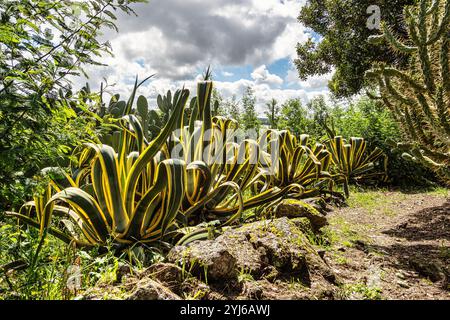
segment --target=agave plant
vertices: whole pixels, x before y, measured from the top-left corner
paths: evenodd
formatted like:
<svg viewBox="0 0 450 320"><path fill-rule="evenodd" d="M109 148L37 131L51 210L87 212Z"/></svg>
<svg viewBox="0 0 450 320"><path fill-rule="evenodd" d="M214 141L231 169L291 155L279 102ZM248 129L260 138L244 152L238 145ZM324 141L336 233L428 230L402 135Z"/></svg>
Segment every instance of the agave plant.
<svg viewBox="0 0 450 320"><path fill-rule="evenodd" d="M333 178L328 172L331 159L331 155L322 144L309 145L309 135L301 135L298 139L288 131L267 130L260 138L260 144L267 151L261 159L261 165L266 168L264 176L262 175L257 185L259 191L263 191L275 187L285 188L290 186L295 188L287 189L290 193L284 196L292 198L307 198L320 195L321 193L332 192Z"/></svg>
<svg viewBox="0 0 450 320"><path fill-rule="evenodd" d="M187 175L186 196L181 207L188 224L197 224L201 222L218 220L223 225L231 224L240 218L244 210L252 208L271 201L282 192L278 189L271 189L259 194L244 199L243 194L247 192L258 179L260 174L259 163L260 150L257 142L248 138L239 144L234 141L235 135L235 130L238 126L235 120L219 117L213 117L211 109L211 96L213 88L213 82L209 80L198 82L198 94L195 104L191 105L191 112L189 125L184 127L180 135L179 140L183 157L188 164L187 169Z"/></svg>
<svg viewBox="0 0 450 320"><path fill-rule="evenodd" d="M189 90L180 90L175 95L176 107L167 124L158 136L147 144L141 124L135 116L129 115L122 118L123 131L120 137L119 152L115 151L111 146L88 143L80 154L79 167L72 176L66 175L65 183L54 179L44 195L25 205L18 213L11 212L7 213L33 226L39 227L41 235L52 234L67 242L74 242L82 246L103 245L110 240L119 244L144 243L153 242L162 238L175 222L185 193L186 167L184 161L175 159L161 160L158 155L172 132L176 129L189 95ZM58 211L74 222L74 228L66 228L66 233L51 226L52 217ZM28 213L35 210L36 218ZM63 206L56 206L60 202ZM56 193L51 195L53 189Z"/></svg>
<svg viewBox="0 0 450 320"><path fill-rule="evenodd" d="M342 183L345 195L349 197L349 182L359 182L365 180L375 179L379 180L380 178L383 180L387 179L387 157L380 148L375 148L372 152L368 152L367 147L367 142L362 138L352 137L348 143L342 136L337 136L327 142L328 150L332 156L332 171L337 174L337 182ZM374 170L381 165L382 164L383 171Z"/></svg>
<svg viewBox="0 0 450 320"><path fill-rule="evenodd" d="M189 95L187 90L177 91L171 100L174 107L168 123L154 141L148 142L142 120L131 113L132 98L125 106L122 117L116 120L121 129L115 129L111 137L113 147L107 145L88 143L79 153L77 164L73 166L71 174L65 174L62 179L53 179L44 197L28 203L17 213L8 213L39 229L42 235L50 233L67 242L74 242L81 246L104 244L110 239L120 244L144 243L162 239L165 234L170 234L181 226L177 221L184 222L184 226L217 220L223 225L230 224L239 219L244 210L274 199L282 192L275 187L245 201L242 195L256 180L258 172L258 144L248 139L238 146L227 134L227 129L237 126L234 121L211 116L210 100L212 87L212 81L205 81L198 84L198 97L194 99L189 125L184 127L184 111ZM51 224L52 216L57 213L64 218L65 231L54 228ZM178 143L182 148L182 157L172 159L173 149ZM171 133L180 128L182 133L178 138ZM142 112L142 99L138 98L138 112Z"/></svg>

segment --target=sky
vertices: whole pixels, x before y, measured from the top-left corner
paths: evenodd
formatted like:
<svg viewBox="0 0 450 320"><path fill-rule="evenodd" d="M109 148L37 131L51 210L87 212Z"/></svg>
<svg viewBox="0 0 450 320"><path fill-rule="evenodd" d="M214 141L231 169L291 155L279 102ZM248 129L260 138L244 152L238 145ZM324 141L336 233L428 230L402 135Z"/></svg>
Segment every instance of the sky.
<svg viewBox="0 0 450 320"><path fill-rule="evenodd" d="M147 97L154 108L156 96L170 90L174 91L184 86L195 93L195 84L209 64L212 68L215 86L226 100L234 95L239 99L247 86L252 86L257 98L257 112L263 114L265 103L274 97L281 103L290 98L299 98L305 103L318 94L328 95L327 83L331 75L313 77L305 81L300 81L293 62L296 57L296 44L305 42L311 34L304 26L297 21L297 17L306 0L151 0L146 4L132 5L138 16L119 14L116 23L120 32L105 31L101 39L110 41L113 49L114 57L107 56L101 60L109 66L87 68L90 86L97 89L104 78L110 84L114 84L113 93L121 93L123 98L128 98L136 75L141 79L153 74L156 75L141 87L139 93Z"/></svg>

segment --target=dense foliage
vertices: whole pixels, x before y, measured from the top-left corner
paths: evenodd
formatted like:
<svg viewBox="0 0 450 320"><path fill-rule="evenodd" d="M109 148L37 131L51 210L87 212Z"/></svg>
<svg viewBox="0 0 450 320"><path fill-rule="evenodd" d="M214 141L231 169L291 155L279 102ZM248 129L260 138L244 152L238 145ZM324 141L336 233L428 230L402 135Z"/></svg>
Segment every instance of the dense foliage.
<svg viewBox="0 0 450 320"><path fill-rule="evenodd" d="M424 187L436 183L436 177L429 169L408 159L402 158L402 151L392 147L390 140L402 140L402 132L389 110L384 107L383 103L366 97L362 97L347 105L327 103L321 95L312 100L306 105L302 105L301 101L296 99L290 100L283 104L281 118L278 129L288 129L298 135L308 133L313 140L318 141L326 140L328 136L341 136L347 139L354 137L365 137L371 149L380 148L387 156L389 160L387 169L390 185L406 187L411 185Z"/></svg>
<svg viewBox="0 0 450 320"><path fill-rule="evenodd" d="M110 45L96 40L103 27L113 28L116 12L134 13L130 5L141 0L117 0L59 1L17 0L0 3L0 246L0 293L15 298L71 298L77 294L68 288L69 268L82 266L82 284L92 285L105 276L115 282L120 259L126 258L130 264L151 263L165 255L173 246L211 238L226 229L248 222L267 218L283 200L294 199L313 215L319 212L304 199L339 204L350 196L350 184L423 185L434 179L434 174L413 160L448 169L448 113L449 91L448 48L450 1L435 1L431 7L423 0L418 8L408 12L410 30L406 33L396 15L408 1L382 2L383 13L392 8L394 16L384 17L393 27L384 27L385 38L398 52L394 55L386 50L386 43L365 43L371 32L365 28L367 2L345 1L308 1L299 19L325 38L317 46L311 42L299 46L297 66L302 77L326 73L334 66L337 71L330 87L337 96L349 96L363 88L362 75L373 61L383 62L370 74L379 81L382 96L378 100L362 97L346 105L317 97L305 105L297 98L278 103L274 98L265 105L268 122L262 124L256 110L257 98L252 88L247 87L242 97L225 100L214 87L209 68L197 85L196 96L185 88L158 96L155 107L150 105L147 97L138 95L139 87L152 76L136 83L128 99L124 100L117 94L105 102L104 85L99 93L91 92L88 84L78 92L72 92L70 79L84 73L83 66L102 63L94 59L110 51ZM409 133L411 144L399 144L393 150L391 142L404 139L398 123ZM405 67L408 55L413 58L410 69L400 70L390 66ZM413 156L400 156L406 146ZM411 42L400 42L407 33Z"/></svg>
<svg viewBox="0 0 450 320"><path fill-rule="evenodd" d="M64 165L73 146L82 139L88 137L93 133L90 119L76 117L76 113L82 111L83 105L71 91L70 78L84 72L82 66L101 63L94 59L102 54L110 52L109 42L100 42L96 39L102 28L106 27L115 29L115 11L133 12L129 5L136 0L57 1L15 0L0 2L0 98L1 102L0 113L0 209L4 209L5 204L15 205L23 195L31 192L30 179L45 165ZM77 107L73 108L74 102Z"/></svg>
<svg viewBox="0 0 450 320"><path fill-rule="evenodd" d="M39 230L42 237L50 234L63 241L81 247L104 246L111 243L120 247L129 245L162 242L173 243L188 230L181 241L185 244L188 238L199 239L201 233L184 228L215 221L223 226L243 222L243 211L262 206L269 206L285 198L303 198L333 195L333 184L343 183L345 193L348 197L348 182L366 179L366 173L374 169L383 153L377 149L366 155L366 141L352 138L349 145L340 137L333 138L325 145L317 143L308 144L308 136L304 135L299 140L288 131L267 130L258 140L248 139L236 141L237 136L229 131L238 128L236 120L220 117L213 117L211 104L213 81L205 80L198 83L197 96L191 100L189 116L184 118L190 92L184 89L160 98L171 112L167 122L157 136L149 139L150 128L144 125L148 111L145 97L139 96L135 102L136 92L140 84L137 80L129 102L120 102L114 96L109 109L119 113L118 124L121 128L113 127L111 132L98 137L97 141L108 140L110 145L89 143L81 149L74 149L78 159L67 173L52 167L45 170L50 179L50 184L17 212L7 214ZM63 218L62 228L54 228L53 218ZM248 191L257 191L251 196L243 196ZM204 231L202 236L208 236L210 232Z"/></svg>
<svg viewBox="0 0 450 320"><path fill-rule="evenodd" d="M372 63L376 61L404 65L407 61L407 57L390 52L385 44L375 45L367 42L369 36L376 34L377 30L367 28L367 20L371 17L367 11L370 6L377 5L381 11L381 19L386 22L402 35L406 32L402 25L401 14L404 6L414 3L414 0L379 1L367 0L309 0L302 9L298 19L305 26L313 31L312 36L305 44L298 44L297 49L298 58L295 62L301 79L306 79L311 76L326 74L334 70L334 74L329 86L330 90L338 97L348 97L360 92L368 83L364 81L364 73L371 68Z"/></svg>

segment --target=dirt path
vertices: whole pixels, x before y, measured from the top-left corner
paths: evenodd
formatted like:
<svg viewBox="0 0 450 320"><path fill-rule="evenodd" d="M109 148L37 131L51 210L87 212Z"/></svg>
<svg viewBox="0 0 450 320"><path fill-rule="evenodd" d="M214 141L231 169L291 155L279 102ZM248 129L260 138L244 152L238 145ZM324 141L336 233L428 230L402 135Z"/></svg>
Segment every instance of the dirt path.
<svg viewBox="0 0 450 320"><path fill-rule="evenodd" d="M324 258L340 277L344 284L344 298L387 299L450 299L450 289L448 279L450 272L450 199L448 191L442 190L439 192L429 193L407 194L399 192L374 192L356 193L350 203L349 207L338 209L330 214L330 225L326 231L331 241Z"/></svg>

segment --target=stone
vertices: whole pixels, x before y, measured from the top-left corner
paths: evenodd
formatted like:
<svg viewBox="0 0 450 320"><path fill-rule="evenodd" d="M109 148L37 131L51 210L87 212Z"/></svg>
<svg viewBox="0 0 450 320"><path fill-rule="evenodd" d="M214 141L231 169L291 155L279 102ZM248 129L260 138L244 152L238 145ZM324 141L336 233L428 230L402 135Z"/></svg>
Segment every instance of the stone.
<svg viewBox="0 0 450 320"><path fill-rule="evenodd" d="M249 298L249 299L260 300L263 298L264 291L264 287L260 285L257 281L249 281L244 283L242 292L245 296Z"/></svg>
<svg viewBox="0 0 450 320"><path fill-rule="evenodd" d="M400 287L407 289L411 287L406 281L402 280L398 280L397 283Z"/></svg>
<svg viewBox="0 0 450 320"><path fill-rule="evenodd" d="M369 248L367 244L363 241L358 239L351 242L354 244L355 248L361 251L362 251L367 254L369 253Z"/></svg>
<svg viewBox="0 0 450 320"><path fill-rule="evenodd" d="M117 283L121 283L126 276L131 276L129 275L133 274L133 269L130 265L123 263L119 263L118 267L116 271L116 281Z"/></svg>
<svg viewBox="0 0 450 320"><path fill-rule="evenodd" d="M227 230L215 240L197 241L185 246L179 246L172 249L168 256L168 260L186 270L191 270L194 275L203 280L207 277L208 283L232 283L236 281L238 272L243 271L250 274L255 280L265 279L273 282L285 276L288 278L295 277L306 287L313 288L320 282L321 291L330 289L338 280L335 275L311 244L301 229L305 218L289 219L285 217L278 219L262 221L245 225L239 228ZM246 284L246 289L251 297L259 296L257 288L249 288L250 285Z"/></svg>
<svg viewBox="0 0 450 320"><path fill-rule="evenodd" d="M126 300L181 300L181 298L170 290L164 286L160 283L152 279L148 278L145 278L139 281L134 289L126 298Z"/></svg>
<svg viewBox="0 0 450 320"><path fill-rule="evenodd" d="M319 211L313 206L304 201L299 200L295 200L289 199L282 202L277 206L274 213L276 218L280 218L284 217L291 218L308 218L314 230L317 231L324 227L328 225L327 219L323 211Z"/></svg>
<svg viewBox="0 0 450 320"><path fill-rule="evenodd" d="M196 278L192 277L189 278L185 279L180 285L180 290L184 293L184 297L186 297L199 300L206 299L217 300L221 300L215 297L212 299L211 290L209 286Z"/></svg>
<svg viewBox="0 0 450 320"><path fill-rule="evenodd" d="M401 280L405 280L407 277L407 275L403 272L398 272L394 275L397 275L395 276Z"/></svg>
<svg viewBox="0 0 450 320"><path fill-rule="evenodd" d="M216 240L196 241L186 246L177 246L171 249L167 256L167 262L157 263L138 273L133 271L129 276L125 267L119 272L124 272L124 280L118 283L99 285L83 295L81 299L165 300L196 299L218 300L231 299L333 299L340 283L335 274L311 244L303 231L309 224L306 218L289 219L286 217L278 219L261 221L234 228L228 228ZM244 272L247 277L237 277Z"/></svg>
<svg viewBox="0 0 450 320"><path fill-rule="evenodd" d="M237 272L236 259L223 244L217 241L209 240L204 241L198 241L191 243L188 247L182 246L174 247L169 253L167 257L168 261L182 267L203 280L215 282L230 279L237 279Z"/></svg>
<svg viewBox="0 0 450 320"><path fill-rule="evenodd" d="M156 263L149 267L139 274L139 278L142 279L146 277L149 277L160 282L160 283L169 288L175 293L180 294L180 285L184 279L190 276L187 272L185 272L179 267L174 264L166 263Z"/></svg>
<svg viewBox="0 0 450 320"><path fill-rule="evenodd" d="M433 282L445 281L446 275L442 267L438 262L434 261L428 261L417 258L410 258L409 265L415 270L422 276L427 278Z"/></svg>

